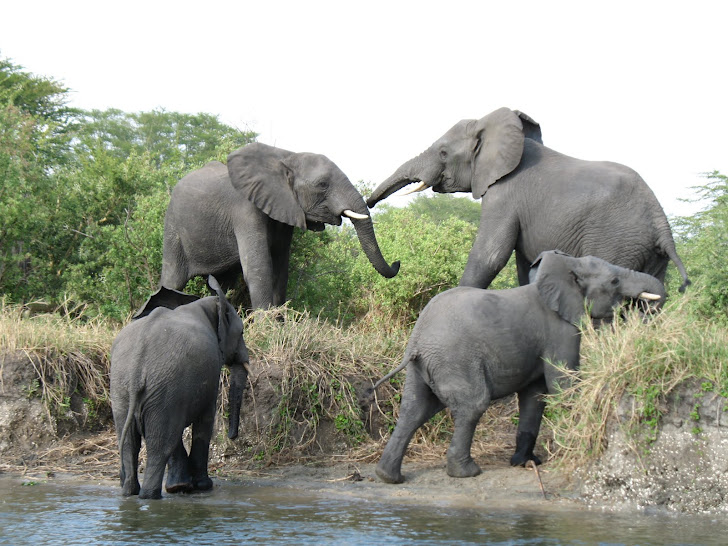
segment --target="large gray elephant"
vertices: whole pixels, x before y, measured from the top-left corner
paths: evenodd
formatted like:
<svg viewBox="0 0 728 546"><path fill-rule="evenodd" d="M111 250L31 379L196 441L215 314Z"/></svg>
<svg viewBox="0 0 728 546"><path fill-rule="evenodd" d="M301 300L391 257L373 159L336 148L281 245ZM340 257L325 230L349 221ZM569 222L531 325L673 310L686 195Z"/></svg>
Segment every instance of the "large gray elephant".
<svg viewBox="0 0 728 546"><path fill-rule="evenodd" d="M454 477L470 477L480 473L480 468L471 457L471 443L477 423L492 401L514 393L518 393L519 417L515 453L511 459L511 465L524 465L529 461L540 462L533 452L545 404L542 395L563 384L565 374L554 364L563 363L569 370L577 369L579 364L580 331L577 325L588 310L593 320L610 318L616 305L626 299L648 299L658 308L666 298L663 284L652 276L616 266L595 257L576 258L556 252L546 252L541 255L535 265L538 269L534 283L516 288L496 291L467 287L456 287L435 296L422 311L411 334L402 362L398 367L374 385L373 390L405 367L407 371L399 418L376 469L377 475L387 483L400 483L404 480L401 470L402 460L409 442L418 428L446 406L450 408L454 421L454 432L447 454L447 473Z"/></svg>
<svg viewBox="0 0 728 546"><path fill-rule="evenodd" d="M395 276L399 269L399 262L388 265L381 253L374 232L371 218L363 198L341 170L325 156L311 153L296 153L259 143L253 143L231 153L226 166L219 162L212 162L184 177L175 187L166 214L161 285L173 289L181 289L189 279L197 275L216 274L224 287L229 287L242 270L254 309L280 305L286 301L289 261L293 228L323 230L324 224L341 225L343 215L351 218L363 250L376 270L387 278Z"/></svg>
<svg viewBox="0 0 728 546"><path fill-rule="evenodd" d="M201 298L161 287L138 311L133 321L121 330L112 344L110 380L111 402L121 457L120 480L124 496L139 494L140 498L160 498L164 471L168 465L166 489L169 493L211 489L212 482L208 475L208 452L213 429L221 368L226 364L230 370L229 413L229 438L237 438L241 404L248 377L248 352L244 342L242 321L225 296L214 277L210 276L207 281L217 295ZM142 436L146 441L147 459L143 488L139 485L137 470ZM192 445L188 455L182 440L183 430L192 424Z"/></svg>
<svg viewBox="0 0 728 546"><path fill-rule="evenodd" d="M635 171L620 164L579 160L547 148L542 143L540 126L524 113L501 108L479 120L464 120L458 123L420 155L406 162L375 189L368 201L369 208L409 183L420 182L415 191L430 187L440 193L471 192L474 199L483 198L480 225L460 285L487 288L515 250L519 284L527 284L529 265L541 252L557 248L574 256L594 255L620 266L650 274L663 281L669 259L674 262L683 278L681 292L689 282L685 269L676 252L672 234L663 210L652 191Z"/></svg>

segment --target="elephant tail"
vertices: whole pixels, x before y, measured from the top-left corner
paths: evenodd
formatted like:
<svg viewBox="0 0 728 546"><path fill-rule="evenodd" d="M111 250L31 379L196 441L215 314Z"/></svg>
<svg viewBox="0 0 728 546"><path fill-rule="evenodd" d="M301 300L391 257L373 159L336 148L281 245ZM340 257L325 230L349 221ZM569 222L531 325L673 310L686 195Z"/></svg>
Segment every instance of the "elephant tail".
<svg viewBox="0 0 728 546"><path fill-rule="evenodd" d="M691 283L688 277L687 272L676 250L674 239L668 226L665 230L664 225L658 245L667 256L676 266L683 280L682 284L679 288L679 292L683 293L685 290Z"/></svg>
<svg viewBox="0 0 728 546"><path fill-rule="evenodd" d="M406 352L404 357L402 361L398 366L376 382L372 387L367 390L367 395L370 405L374 400L374 393L377 388L383 383L388 380L401 371L412 361L415 359L416 355Z"/></svg>
<svg viewBox="0 0 728 546"><path fill-rule="evenodd" d="M683 279L683 282L679 288L679 292L683 293L687 286L691 284L691 282L688 277L686 270L681 260L676 251L674 244L668 247L665 251L668 256L673 262L676 266L679 272Z"/></svg>
<svg viewBox="0 0 728 546"><path fill-rule="evenodd" d="M125 440L129 430L132 425L137 405L144 388L133 390L130 395L128 411L121 434L119 438L119 450L122 454Z"/></svg>

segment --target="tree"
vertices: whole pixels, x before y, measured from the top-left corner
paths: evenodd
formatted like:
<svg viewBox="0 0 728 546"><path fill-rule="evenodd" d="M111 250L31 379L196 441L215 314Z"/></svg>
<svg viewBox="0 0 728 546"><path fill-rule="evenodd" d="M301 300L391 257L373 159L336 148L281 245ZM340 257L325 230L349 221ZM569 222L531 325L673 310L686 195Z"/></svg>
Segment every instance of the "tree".
<svg viewBox="0 0 728 546"><path fill-rule="evenodd" d="M688 268L693 285L689 290L695 299L697 313L712 319L726 321L728 306L728 176L715 171L704 175L709 183L697 187L700 197L696 200L707 202L706 207L691 217L677 218L674 223L681 254Z"/></svg>
<svg viewBox="0 0 728 546"><path fill-rule="evenodd" d="M467 197L457 197L450 194L444 194L436 193L430 197L420 193L408 206L413 212L419 216L424 216L438 224L452 217L462 220L479 227L481 207L479 202Z"/></svg>
<svg viewBox="0 0 728 546"><path fill-rule="evenodd" d="M71 138L69 132L75 118L75 111L66 107L67 89L53 80L29 74L6 59L0 59L0 291L20 300L33 296L35 290L31 287L33 270L36 266L38 250L48 245L38 237L38 232L46 223L50 203L53 173L69 160L70 142Z"/></svg>
<svg viewBox="0 0 728 546"><path fill-rule="evenodd" d="M78 129L77 154L82 155L92 155L97 149L104 149L123 159L134 153L149 153L157 165L173 162L179 163L185 168L193 168L213 159L223 159L230 151L254 141L256 134L250 131L242 131L222 123L217 116L205 113L191 114L166 111L162 109L147 112L127 113L117 109L83 111L83 122Z"/></svg>

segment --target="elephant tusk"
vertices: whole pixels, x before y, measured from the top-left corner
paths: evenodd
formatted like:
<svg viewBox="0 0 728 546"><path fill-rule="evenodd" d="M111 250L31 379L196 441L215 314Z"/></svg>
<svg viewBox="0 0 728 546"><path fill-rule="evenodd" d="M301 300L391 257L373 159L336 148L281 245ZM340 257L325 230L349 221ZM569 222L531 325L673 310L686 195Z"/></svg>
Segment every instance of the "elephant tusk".
<svg viewBox="0 0 728 546"><path fill-rule="evenodd" d="M647 292L643 292L639 294L638 298L650 301L657 301L663 298L659 295Z"/></svg>
<svg viewBox="0 0 728 546"><path fill-rule="evenodd" d="M369 218L369 216L364 214L360 214L348 209L347 209L343 211L344 215L352 219L363 220Z"/></svg>
<svg viewBox="0 0 728 546"><path fill-rule="evenodd" d="M429 186L426 182L421 182L416 185L410 188L406 191L402 193L399 194L400 197L414 193L419 192L426 190Z"/></svg>
<svg viewBox="0 0 728 546"><path fill-rule="evenodd" d="M250 375L251 374L250 365L249 367L249 362L245 362L244 361L243 366L246 372Z"/></svg>

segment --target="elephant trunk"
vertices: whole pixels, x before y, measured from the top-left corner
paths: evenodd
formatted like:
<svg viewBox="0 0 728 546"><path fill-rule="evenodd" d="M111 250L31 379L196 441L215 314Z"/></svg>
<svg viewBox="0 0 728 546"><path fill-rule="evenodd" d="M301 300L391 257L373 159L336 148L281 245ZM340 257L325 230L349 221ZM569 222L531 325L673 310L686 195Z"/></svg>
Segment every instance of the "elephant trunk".
<svg viewBox="0 0 728 546"><path fill-rule="evenodd" d="M370 208L375 206L378 202L386 198L400 189L414 182L422 182L431 187L439 177L441 173L441 166L439 162L432 162L427 160L433 154L428 148L428 150L401 165L396 171L378 186L367 200L367 204Z"/></svg>
<svg viewBox="0 0 728 546"><path fill-rule="evenodd" d="M228 400L229 406L229 425L228 438L233 439L237 439L240 419L240 414L244 392L247 385L249 369L247 362L241 364L237 364L230 367L230 371Z"/></svg>
<svg viewBox="0 0 728 546"><path fill-rule="evenodd" d="M622 282L622 291L625 296L634 299L640 299L649 303L650 307L655 308L659 308L664 304L666 297L666 292L663 283L651 275L635 271L627 271Z"/></svg>
<svg viewBox="0 0 728 546"><path fill-rule="evenodd" d="M397 275L400 267L400 262L396 261L389 265L384 258L382 254L375 236L371 216L364 219L351 219L357 233L359 241L364 252L372 265L379 274L386 278L391 278Z"/></svg>

